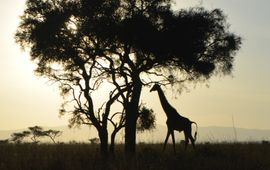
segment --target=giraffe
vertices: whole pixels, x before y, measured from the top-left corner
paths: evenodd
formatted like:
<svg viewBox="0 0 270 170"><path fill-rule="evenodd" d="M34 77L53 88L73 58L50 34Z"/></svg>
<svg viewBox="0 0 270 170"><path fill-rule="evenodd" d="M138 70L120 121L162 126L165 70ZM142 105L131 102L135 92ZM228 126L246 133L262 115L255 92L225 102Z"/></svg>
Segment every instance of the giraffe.
<svg viewBox="0 0 270 170"><path fill-rule="evenodd" d="M156 84L151 88L150 92L155 91L157 91L159 96L160 101L163 109L167 117L167 122L166 120L167 128L167 135L163 146L163 150L164 152L169 136L172 135L172 138L174 153L176 153L175 148L175 143L174 130L180 131L178 132L184 131L185 141L185 151L190 140L194 149L195 147L195 142L197 134L197 130L198 128L197 123L189 120L189 119L182 116L176 111L176 109L171 106L165 96L160 86L161 85ZM193 136L192 138L191 126L193 122L196 126L196 131L193 139Z"/></svg>

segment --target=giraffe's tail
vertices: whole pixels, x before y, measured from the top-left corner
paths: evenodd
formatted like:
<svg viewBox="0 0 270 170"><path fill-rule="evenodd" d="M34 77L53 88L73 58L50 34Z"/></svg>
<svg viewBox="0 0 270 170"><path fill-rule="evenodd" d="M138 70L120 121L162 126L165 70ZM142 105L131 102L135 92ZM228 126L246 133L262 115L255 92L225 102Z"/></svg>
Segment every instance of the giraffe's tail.
<svg viewBox="0 0 270 170"><path fill-rule="evenodd" d="M196 142L198 130L198 126L196 122L192 121L191 120L191 124L195 124L196 126L196 130L194 135L194 139Z"/></svg>

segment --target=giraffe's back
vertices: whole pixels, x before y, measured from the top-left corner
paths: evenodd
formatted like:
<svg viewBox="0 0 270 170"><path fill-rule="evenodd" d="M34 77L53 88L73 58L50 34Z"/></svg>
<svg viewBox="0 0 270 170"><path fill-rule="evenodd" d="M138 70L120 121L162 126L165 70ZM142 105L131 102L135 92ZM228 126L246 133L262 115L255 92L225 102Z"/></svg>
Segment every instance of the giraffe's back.
<svg viewBox="0 0 270 170"><path fill-rule="evenodd" d="M171 129L181 131L185 130L191 126L191 121L187 118L180 116L178 117L173 118L175 119L167 119L167 122L166 123L169 129Z"/></svg>

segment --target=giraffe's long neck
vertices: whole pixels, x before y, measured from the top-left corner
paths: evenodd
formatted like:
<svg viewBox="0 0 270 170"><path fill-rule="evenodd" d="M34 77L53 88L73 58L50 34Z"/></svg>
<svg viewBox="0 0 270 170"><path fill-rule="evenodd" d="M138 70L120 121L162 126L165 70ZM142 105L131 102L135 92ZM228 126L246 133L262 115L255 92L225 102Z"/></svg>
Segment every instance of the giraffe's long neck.
<svg viewBox="0 0 270 170"><path fill-rule="evenodd" d="M175 116L175 113L177 113L175 109L168 103L168 101L165 96L161 88L160 88L156 91L158 91L158 93L162 107L167 116L168 117Z"/></svg>

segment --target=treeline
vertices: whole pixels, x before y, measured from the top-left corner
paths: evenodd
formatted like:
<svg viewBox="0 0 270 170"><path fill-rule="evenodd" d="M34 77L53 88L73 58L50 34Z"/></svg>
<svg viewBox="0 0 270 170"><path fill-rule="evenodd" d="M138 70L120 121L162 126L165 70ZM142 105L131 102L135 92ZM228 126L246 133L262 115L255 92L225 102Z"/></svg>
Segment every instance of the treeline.
<svg viewBox="0 0 270 170"><path fill-rule="evenodd" d="M48 138L54 143L56 143L56 138L61 136L62 135L62 131L50 129L46 130L42 129L44 128L40 126L35 126L31 127L28 127L28 130L25 130L20 132L16 132L11 134L11 138L9 139L1 140L0 142L3 143L7 143L12 142L17 144L25 142L29 139L34 143L39 143L41 138Z"/></svg>

